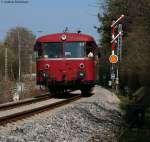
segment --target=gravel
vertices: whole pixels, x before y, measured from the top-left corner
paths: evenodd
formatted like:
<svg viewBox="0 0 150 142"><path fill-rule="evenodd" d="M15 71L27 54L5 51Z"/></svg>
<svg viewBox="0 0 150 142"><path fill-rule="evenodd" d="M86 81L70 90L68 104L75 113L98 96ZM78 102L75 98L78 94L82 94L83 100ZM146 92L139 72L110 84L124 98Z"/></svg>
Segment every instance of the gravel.
<svg viewBox="0 0 150 142"><path fill-rule="evenodd" d="M32 121L25 121L21 124L14 123L13 129L8 124L7 128L3 127L0 127L0 142L113 142L117 142L117 136L120 130L122 123L122 114L119 108L119 99L111 92L99 86L95 86L95 95L88 98L84 98L75 102L70 105L57 109L53 113L49 112L40 116L40 119L35 117Z"/></svg>

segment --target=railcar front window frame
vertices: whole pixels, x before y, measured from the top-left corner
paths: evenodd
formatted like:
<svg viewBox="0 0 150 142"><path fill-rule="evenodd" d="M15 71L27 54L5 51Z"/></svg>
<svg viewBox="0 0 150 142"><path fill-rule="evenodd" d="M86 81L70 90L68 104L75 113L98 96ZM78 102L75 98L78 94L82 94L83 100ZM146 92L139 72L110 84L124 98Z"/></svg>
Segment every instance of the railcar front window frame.
<svg viewBox="0 0 150 142"><path fill-rule="evenodd" d="M89 57L86 55L90 52L91 52L95 54L94 51L95 53L94 49L95 45L93 43L95 42L89 42L81 41L75 42L77 41L69 42L66 41L62 42L38 42L35 47L35 50L38 54L38 58L44 58L42 57L47 58L82 58Z"/></svg>

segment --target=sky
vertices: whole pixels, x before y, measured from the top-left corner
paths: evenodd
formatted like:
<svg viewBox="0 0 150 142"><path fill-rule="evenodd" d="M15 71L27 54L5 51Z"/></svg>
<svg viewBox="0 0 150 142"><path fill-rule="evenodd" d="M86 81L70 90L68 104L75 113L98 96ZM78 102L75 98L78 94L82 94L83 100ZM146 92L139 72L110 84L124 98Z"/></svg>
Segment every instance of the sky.
<svg viewBox="0 0 150 142"><path fill-rule="evenodd" d="M70 33L71 32L76 32L76 31L81 29L82 33L92 35L95 39L97 42L99 37L97 32L94 28L94 26L98 26L99 24L96 14L99 12L99 8L96 6L99 0L28 0L28 3L6 3L6 1L16 1L14 0L0 0L0 41L3 41L5 37L7 32L12 28L14 28L17 26L25 27L32 31L36 36L37 37L47 34L56 33L62 32L65 28L66 27L68 27Z"/></svg>

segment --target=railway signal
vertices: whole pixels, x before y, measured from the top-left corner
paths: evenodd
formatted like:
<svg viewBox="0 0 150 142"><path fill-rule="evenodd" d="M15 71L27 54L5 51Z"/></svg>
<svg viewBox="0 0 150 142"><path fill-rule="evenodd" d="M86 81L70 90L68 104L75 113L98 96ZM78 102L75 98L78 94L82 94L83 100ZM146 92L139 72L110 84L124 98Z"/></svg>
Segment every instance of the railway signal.
<svg viewBox="0 0 150 142"><path fill-rule="evenodd" d="M124 19L124 14L122 14L117 20L112 23L111 27L114 27L123 17Z"/></svg>
<svg viewBox="0 0 150 142"><path fill-rule="evenodd" d="M122 36L122 30L121 28L119 32L118 30L118 33L115 37L115 30L116 26L120 20L124 17L123 13L115 22L113 19L111 27L112 36L112 40L111 42L112 46L111 44L112 51L112 55L114 55L115 51L116 41L117 38L118 40L119 36Z"/></svg>
<svg viewBox="0 0 150 142"><path fill-rule="evenodd" d="M118 62L118 56L116 55L110 55L109 59L110 63L112 63L113 64Z"/></svg>
<svg viewBox="0 0 150 142"><path fill-rule="evenodd" d="M119 78L118 71L118 65L114 65L117 63L119 62L117 61L121 61L122 43L122 33L123 33L122 29L122 25L120 24L118 24L121 19L122 21L122 17L123 19L124 17L123 13L116 21L112 21L111 28L112 35L111 46L111 54L109 58L109 60L111 64L111 72L110 76L111 75L112 86L113 88L116 84L116 91L118 91ZM116 33L116 28L118 29L117 32L119 33ZM116 77L112 77L113 74Z"/></svg>

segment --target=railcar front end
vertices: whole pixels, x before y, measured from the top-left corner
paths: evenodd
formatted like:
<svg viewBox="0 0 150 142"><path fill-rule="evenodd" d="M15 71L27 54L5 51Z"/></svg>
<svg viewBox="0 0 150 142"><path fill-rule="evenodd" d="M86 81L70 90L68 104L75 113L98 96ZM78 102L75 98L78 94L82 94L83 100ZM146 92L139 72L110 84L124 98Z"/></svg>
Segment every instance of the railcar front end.
<svg viewBox="0 0 150 142"><path fill-rule="evenodd" d="M55 34L42 37L38 39L35 45L35 49L37 57L37 84L42 85L43 85L49 88L49 89L52 94L57 93L57 94L68 90L73 90L80 89L83 95L84 94L88 94L94 86L96 77L95 70L95 63L94 59L96 46L94 39L90 36L86 35L69 33L63 33L61 34Z"/></svg>

